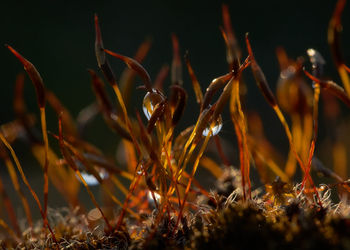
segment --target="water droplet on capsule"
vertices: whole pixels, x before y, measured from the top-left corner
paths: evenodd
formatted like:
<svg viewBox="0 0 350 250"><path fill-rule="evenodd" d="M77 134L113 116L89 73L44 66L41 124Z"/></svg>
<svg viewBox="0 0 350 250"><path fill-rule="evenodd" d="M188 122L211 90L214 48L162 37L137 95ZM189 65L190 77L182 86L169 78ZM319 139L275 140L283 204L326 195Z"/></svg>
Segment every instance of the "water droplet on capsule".
<svg viewBox="0 0 350 250"><path fill-rule="evenodd" d="M143 100L143 111L145 115L148 120L150 119L154 110L155 106L159 103L163 101L163 97L158 93L157 93L155 89L152 89L152 92L147 92Z"/></svg>
<svg viewBox="0 0 350 250"><path fill-rule="evenodd" d="M209 125L203 130L202 134L203 136L207 136L209 134L210 130L210 125L211 127L211 132L212 130L211 136L215 136L216 135L221 131L223 124L221 115L219 115L215 122L211 122L211 124L207 124Z"/></svg>
<svg viewBox="0 0 350 250"><path fill-rule="evenodd" d="M148 191L147 198L148 198L148 202L152 204L152 205L156 205L154 203L153 195L152 197L152 192L150 191ZM159 203L161 202L161 195L156 192L153 192L154 196L156 202Z"/></svg>

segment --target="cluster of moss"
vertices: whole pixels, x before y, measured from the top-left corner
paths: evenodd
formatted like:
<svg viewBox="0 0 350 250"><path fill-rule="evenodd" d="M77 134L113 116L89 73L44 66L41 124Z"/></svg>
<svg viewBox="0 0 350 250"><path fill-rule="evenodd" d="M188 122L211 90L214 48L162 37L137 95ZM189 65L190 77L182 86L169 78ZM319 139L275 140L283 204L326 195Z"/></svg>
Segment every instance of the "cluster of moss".
<svg viewBox="0 0 350 250"><path fill-rule="evenodd" d="M227 248L234 249L322 249L349 249L349 236L348 220L337 216L331 216L327 215L322 211L317 211L313 210L307 211L299 209L297 203L287 207L278 215L272 219L264 213L265 212L254 204L235 204L228 207L219 212L213 224L196 228L192 236L188 247L192 249L212 249L216 248L223 249ZM294 210L293 214L288 214L290 209Z"/></svg>
<svg viewBox="0 0 350 250"><path fill-rule="evenodd" d="M66 209L60 210L50 210L50 221L55 229L56 237L60 238L59 249L326 249L350 249L350 221L347 217L347 205L328 203L329 191L320 195L327 206L322 208L308 205L309 198L303 195L297 195L297 188L293 189L295 193L294 198L284 200L285 204L271 206L271 202L278 196L274 193L267 195L257 195L247 202L243 202L240 188L235 186L239 183L240 177L237 171L229 170L217 182L216 189L211 192L212 200L205 197L198 197L196 205L200 207L196 214L187 213L181 222L181 226L173 232L177 217L163 217L161 221L155 221L156 209L151 215L146 215L140 224L135 224L133 220L128 219L118 232L112 234L103 231L103 222L93 230L89 229L85 216ZM54 248L55 244L49 236L43 230L39 238L34 238L28 233L24 232L24 242L19 244L17 248L29 249L38 248ZM15 243L7 240L0 243L3 248L15 247ZM138 236L131 237L129 230L138 227ZM34 232L42 230L42 224L36 224ZM229 196L219 194L234 189Z"/></svg>

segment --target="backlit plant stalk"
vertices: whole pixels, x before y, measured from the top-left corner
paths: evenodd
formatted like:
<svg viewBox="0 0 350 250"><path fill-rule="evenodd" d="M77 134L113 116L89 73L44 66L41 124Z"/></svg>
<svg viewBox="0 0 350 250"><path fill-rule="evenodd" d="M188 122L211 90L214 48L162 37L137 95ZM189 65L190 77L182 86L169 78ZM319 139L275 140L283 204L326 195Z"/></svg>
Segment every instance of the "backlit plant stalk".
<svg viewBox="0 0 350 250"><path fill-rule="evenodd" d="M49 148L47 131L45 105L46 105L45 92L43 81L39 73L32 63L31 63L20 55L19 53L10 46L6 45L8 49L12 52L23 65L31 80L34 86L37 96L37 100L40 111L40 115L41 123L42 133L44 144L45 159L44 168L44 218L44 222L46 223L47 210L48 196L49 181L48 176L48 169L49 163L48 154Z"/></svg>
<svg viewBox="0 0 350 250"><path fill-rule="evenodd" d="M314 192L318 199L318 203L322 208L322 204L315 186L311 177L306 169L304 164L297 152L296 152L291 132L282 112L281 111L273 94L261 69L257 63L254 57L248 36L246 33L246 42L248 51L252 61L251 65L252 71L258 86L268 103L274 110L282 124L285 130L289 143L294 155L298 162L305 175L307 180L309 180L310 184L313 186Z"/></svg>

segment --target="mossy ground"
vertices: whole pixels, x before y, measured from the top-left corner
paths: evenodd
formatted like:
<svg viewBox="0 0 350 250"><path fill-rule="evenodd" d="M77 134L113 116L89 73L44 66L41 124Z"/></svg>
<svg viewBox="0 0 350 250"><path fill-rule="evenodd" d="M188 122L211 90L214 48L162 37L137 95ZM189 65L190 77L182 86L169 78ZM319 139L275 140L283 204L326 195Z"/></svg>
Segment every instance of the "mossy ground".
<svg viewBox="0 0 350 250"><path fill-rule="evenodd" d="M181 222L181 226L173 233L176 218L164 216L161 221L155 223L156 208L151 215L145 215L143 221L136 223L131 219L127 219L121 230L114 234L106 233L103 229L103 221L93 229L88 225L86 216L70 209L49 210L49 218L58 239L60 249L350 249L350 222L348 205L343 202L333 205L330 201L330 188L319 193L323 200L325 207L310 206L310 198L298 193L298 188L293 188L294 197L284 199L284 204L278 203L276 194L259 195L260 191L253 192L254 196L250 201L243 202L240 189L236 187L240 180L239 174L235 171L230 170L225 172L224 176L217 181L216 189L211 192L212 201L206 197L198 197L196 205L200 208L197 213L187 213ZM42 223L37 223L33 230L27 230L23 232L24 242L19 244L3 238L0 245L5 249L13 247L20 249L33 249L54 248L55 246L49 234L42 230ZM229 196L221 194L233 190ZM33 237L30 232L38 236ZM285 192L278 195L287 195Z"/></svg>

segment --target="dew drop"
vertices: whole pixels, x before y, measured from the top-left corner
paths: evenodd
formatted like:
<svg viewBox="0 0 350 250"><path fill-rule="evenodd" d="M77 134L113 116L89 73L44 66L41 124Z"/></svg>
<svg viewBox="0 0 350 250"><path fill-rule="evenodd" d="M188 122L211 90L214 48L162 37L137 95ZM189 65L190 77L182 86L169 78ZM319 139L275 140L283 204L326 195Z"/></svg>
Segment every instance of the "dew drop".
<svg viewBox="0 0 350 250"><path fill-rule="evenodd" d="M153 195L152 197L152 192L150 191L148 191L147 198L148 198L148 202L154 205L155 205L154 202ZM153 192L154 196L155 199L157 203L160 203L161 201L161 195L156 192Z"/></svg>
<svg viewBox="0 0 350 250"><path fill-rule="evenodd" d="M85 171L81 171L81 174L86 183L90 186L94 186L99 185L99 183L97 179L93 175L89 173L84 170ZM103 169L98 169L98 172L102 180L103 180L109 177L108 172Z"/></svg>
<svg viewBox="0 0 350 250"><path fill-rule="evenodd" d="M203 131L202 134L203 136L207 136L209 134L210 130L210 126L211 124L211 129L212 131L211 136L214 136L218 134L222 128L223 124L221 115L219 115L217 119L214 123L214 124L212 123L207 126Z"/></svg>
<svg viewBox="0 0 350 250"><path fill-rule="evenodd" d="M136 174L141 176L144 175L144 169L143 165L140 165L139 170L138 168Z"/></svg>
<svg viewBox="0 0 350 250"><path fill-rule="evenodd" d="M155 106L159 103L163 101L163 97L158 93L157 93L155 89L152 89L152 92L147 92L143 100L143 111L145 115L148 120L150 119L154 110Z"/></svg>

